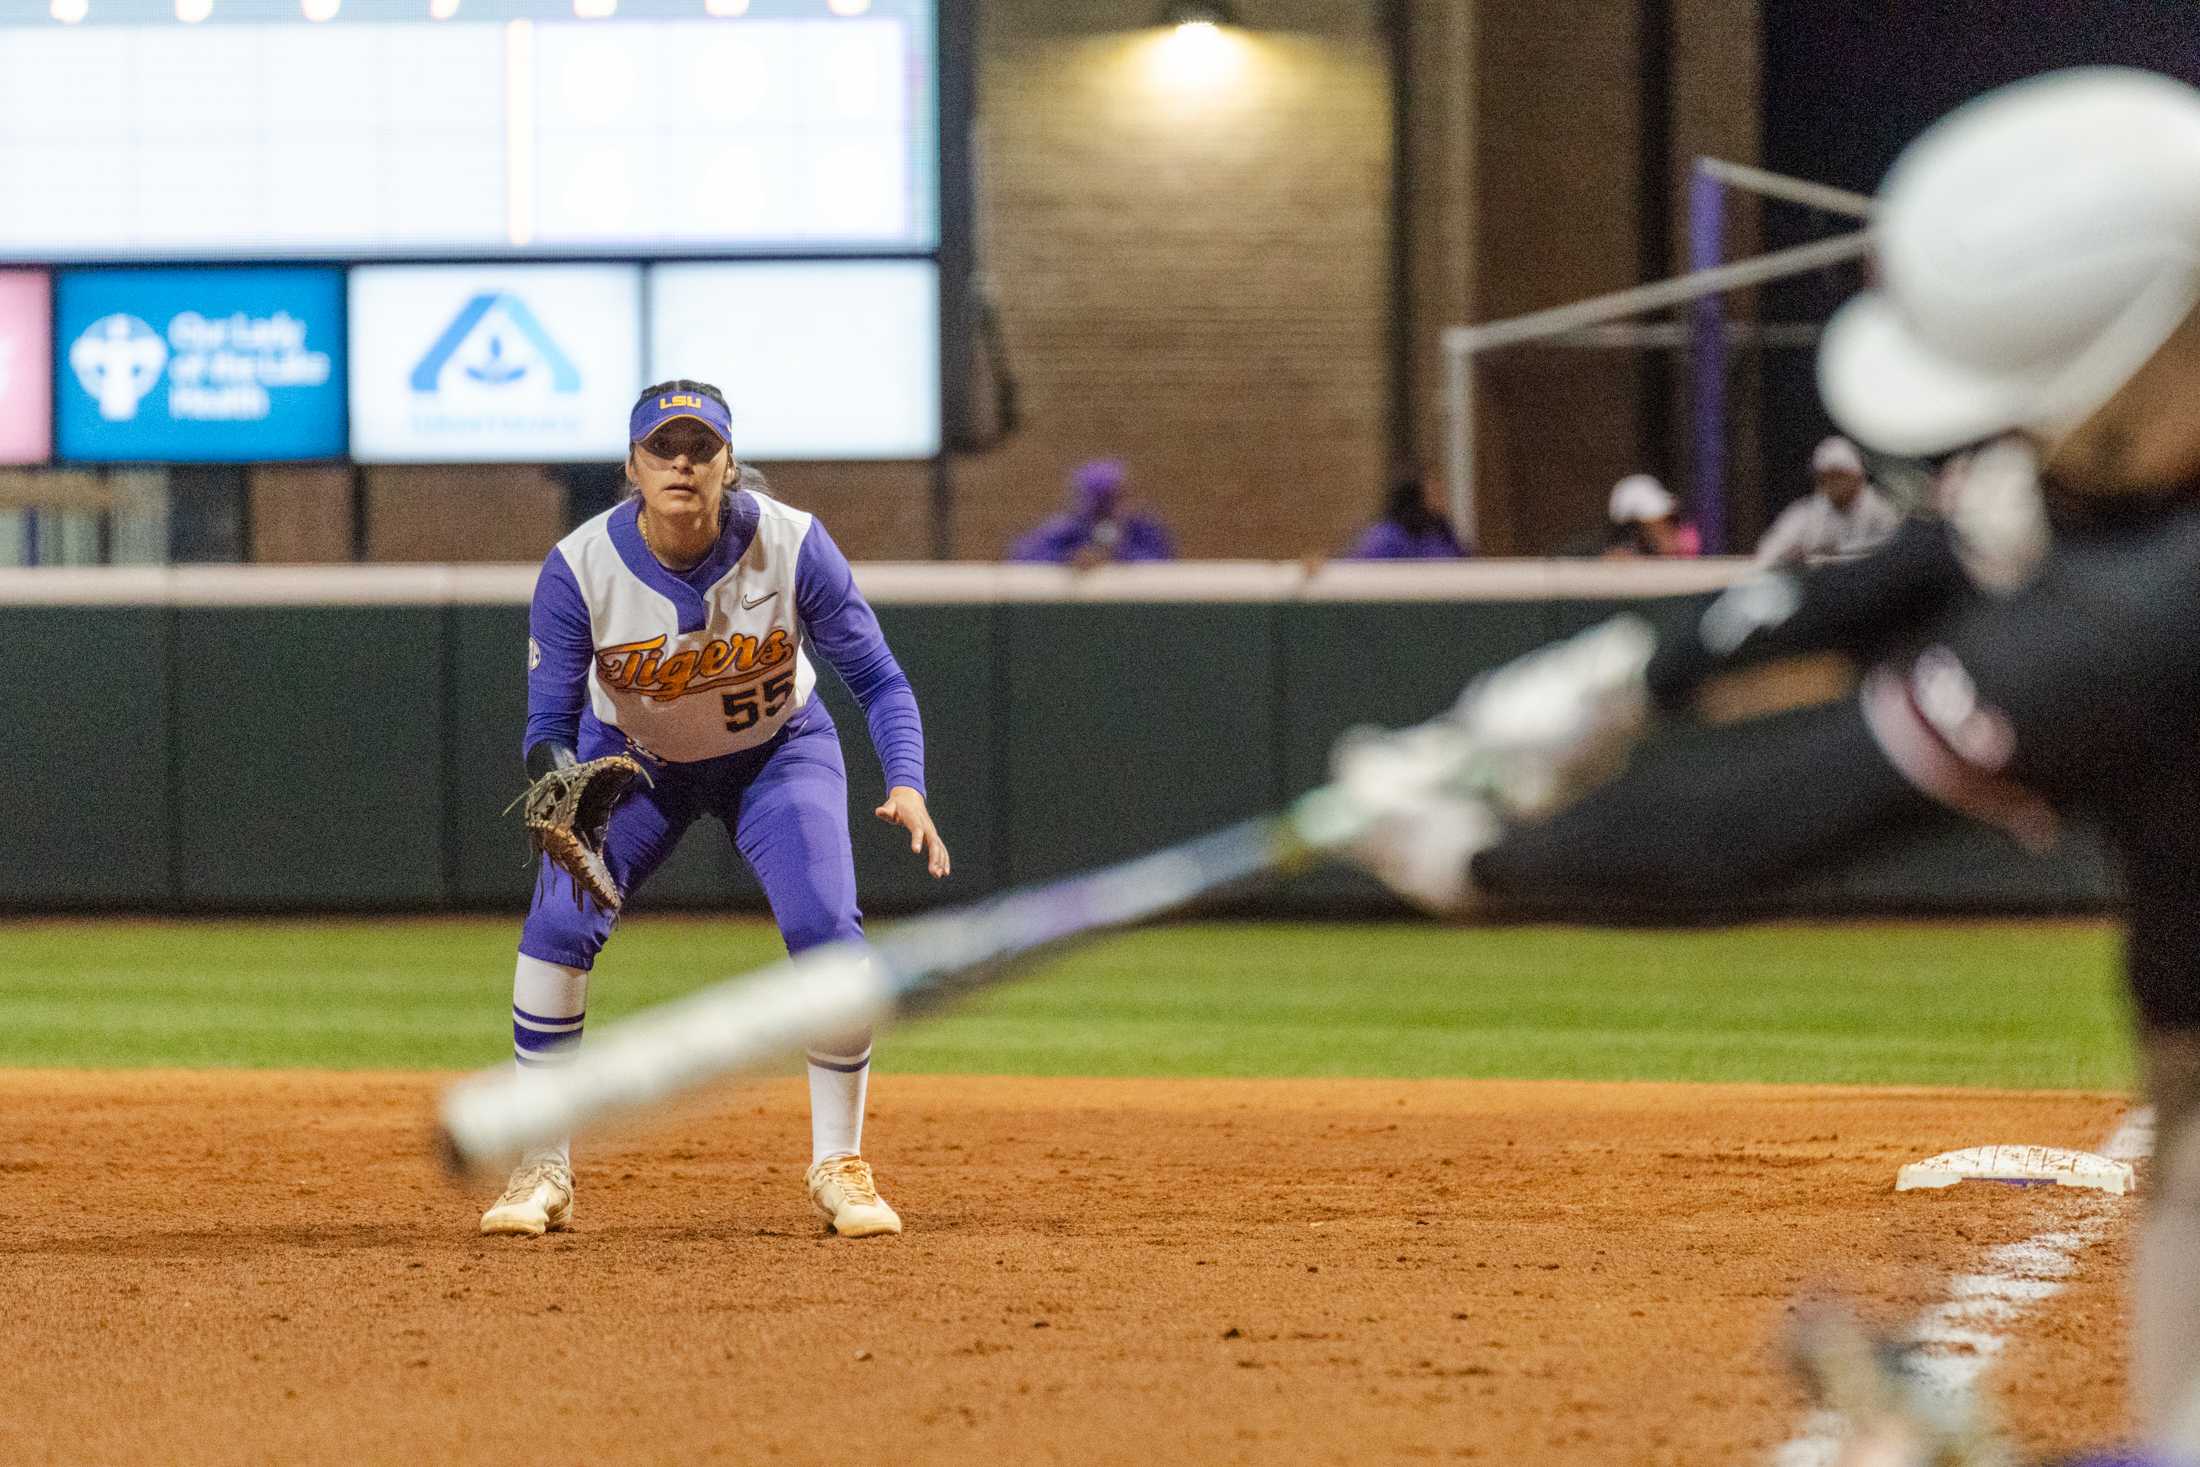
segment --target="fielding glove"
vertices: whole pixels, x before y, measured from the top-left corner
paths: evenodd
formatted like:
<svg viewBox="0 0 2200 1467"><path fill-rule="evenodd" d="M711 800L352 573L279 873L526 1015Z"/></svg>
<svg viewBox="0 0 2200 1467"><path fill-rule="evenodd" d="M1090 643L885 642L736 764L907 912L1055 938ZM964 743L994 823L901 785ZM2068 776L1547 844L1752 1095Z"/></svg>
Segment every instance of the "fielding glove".
<svg viewBox="0 0 2200 1467"><path fill-rule="evenodd" d="M513 804L522 807L523 823L534 849L571 877L577 908L591 896L603 909L615 914L621 909L622 895L604 860L603 850L611 812L636 778L649 779L641 764L627 755L619 754L550 769L539 776Z"/></svg>

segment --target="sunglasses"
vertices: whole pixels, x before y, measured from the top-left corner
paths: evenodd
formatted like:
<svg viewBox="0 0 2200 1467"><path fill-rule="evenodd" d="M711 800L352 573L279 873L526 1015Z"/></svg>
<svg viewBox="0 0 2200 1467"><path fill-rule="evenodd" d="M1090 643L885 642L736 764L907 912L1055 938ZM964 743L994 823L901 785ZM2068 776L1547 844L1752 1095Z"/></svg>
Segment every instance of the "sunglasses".
<svg viewBox="0 0 2200 1467"><path fill-rule="evenodd" d="M652 456L670 460L685 455L692 462L700 462L713 457L728 445L706 424L692 419L676 419L661 426L642 441L640 446Z"/></svg>

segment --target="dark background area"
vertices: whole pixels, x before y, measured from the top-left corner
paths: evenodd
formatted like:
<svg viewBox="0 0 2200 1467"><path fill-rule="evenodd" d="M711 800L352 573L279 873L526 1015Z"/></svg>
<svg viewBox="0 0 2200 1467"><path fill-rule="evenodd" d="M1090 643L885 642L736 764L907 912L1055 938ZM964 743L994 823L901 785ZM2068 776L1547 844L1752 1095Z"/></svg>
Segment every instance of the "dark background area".
<svg viewBox="0 0 2200 1467"><path fill-rule="evenodd" d="M2030 75L2083 63L2139 66L2200 84L2200 8L2180 0L2128 0L2114 4L2083 4L2060 0L1956 0L1952 3L1828 3L1824 0L1764 0L1764 164L1772 170L1865 193L1873 192L1907 141L1970 97ZM1808 453L1831 426L1817 397L1812 354L1793 350L1765 356L1762 442L1769 513L1808 487ZM1861 283L1857 266L1781 281L1765 297L1765 316L1772 320L1823 320ZM1765 245L1776 250L1853 227L1849 222L1790 207L1765 211Z"/></svg>

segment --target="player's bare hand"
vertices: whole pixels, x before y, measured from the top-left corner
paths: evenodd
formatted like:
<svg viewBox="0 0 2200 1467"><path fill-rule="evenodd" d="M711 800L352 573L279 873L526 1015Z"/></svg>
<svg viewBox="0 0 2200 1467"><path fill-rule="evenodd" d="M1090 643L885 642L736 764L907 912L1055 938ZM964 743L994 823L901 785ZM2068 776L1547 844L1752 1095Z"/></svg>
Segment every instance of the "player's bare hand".
<svg viewBox="0 0 2200 1467"><path fill-rule="evenodd" d="M923 795L910 787L896 786L889 793L885 802L873 812L876 817L887 823L901 826L910 832L912 853L923 854L929 873L935 880L949 876L951 868L949 853L930 815Z"/></svg>

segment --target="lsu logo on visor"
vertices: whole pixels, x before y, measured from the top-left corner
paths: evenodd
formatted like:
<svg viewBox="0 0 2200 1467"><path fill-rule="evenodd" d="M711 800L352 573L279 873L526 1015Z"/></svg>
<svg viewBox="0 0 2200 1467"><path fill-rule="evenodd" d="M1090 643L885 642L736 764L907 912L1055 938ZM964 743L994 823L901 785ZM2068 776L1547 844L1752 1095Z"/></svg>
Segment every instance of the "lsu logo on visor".
<svg viewBox="0 0 2200 1467"><path fill-rule="evenodd" d="M794 658L796 644L786 629L775 629L762 639L738 634L665 655L666 636L599 649L596 654L596 674L609 689L640 694L655 702L666 702L714 688L750 682Z"/></svg>
<svg viewBox="0 0 2200 1467"><path fill-rule="evenodd" d="M703 404L698 396L682 394L660 397L657 404L660 410L681 407L700 409Z"/></svg>

